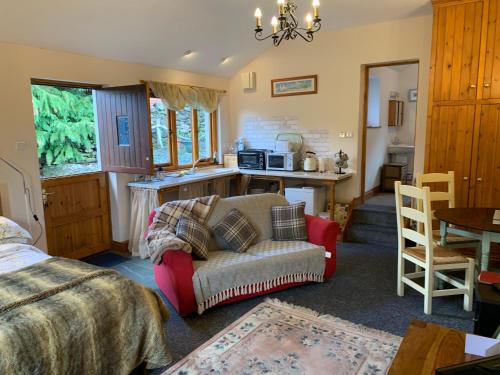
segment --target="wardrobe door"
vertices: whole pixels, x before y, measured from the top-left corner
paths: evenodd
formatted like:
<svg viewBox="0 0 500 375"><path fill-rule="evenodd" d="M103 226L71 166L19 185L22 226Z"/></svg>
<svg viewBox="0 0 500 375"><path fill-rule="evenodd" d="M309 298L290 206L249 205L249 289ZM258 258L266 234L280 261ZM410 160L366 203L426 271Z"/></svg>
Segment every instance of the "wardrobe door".
<svg viewBox="0 0 500 375"><path fill-rule="evenodd" d="M500 98L500 63L499 59L500 49L500 0L490 0L489 5L488 22L486 38L486 45L485 62L483 88L483 93L482 97L485 99L491 99Z"/></svg>
<svg viewBox="0 0 500 375"><path fill-rule="evenodd" d="M483 1L473 1L460 4L444 4L436 6L434 14L433 43L433 60L431 66L431 89L434 101L462 100L475 99L477 90L482 21Z"/></svg>
<svg viewBox="0 0 500 375"><path fill-rule="evenodd" d="M474 126L475 105L435 105L433 109L431 123L427 130L427 149L426 172L441 172L446 173L449 171L455 171L455 187L456 193L455 199L456 207L468 207L469 185L471 166L472 141Z"/></svg>
<svg viewBox="0 0 500 375"><path fill-rule="evenodd" d="M476 162L473 179L471 182L471 205L478 207L491 207L500 208L500 104L492 104L481 106L481 118L479 128L476 132L478 141L477 151L477 155L474 159Z"/></svg>

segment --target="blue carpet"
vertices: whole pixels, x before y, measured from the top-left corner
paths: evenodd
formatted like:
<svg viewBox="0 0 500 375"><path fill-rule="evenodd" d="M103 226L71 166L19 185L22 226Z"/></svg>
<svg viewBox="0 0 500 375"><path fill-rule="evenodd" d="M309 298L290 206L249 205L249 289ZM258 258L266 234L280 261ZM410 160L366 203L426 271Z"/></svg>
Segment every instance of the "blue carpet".
<svg viewBox="0 0 500 375"><path fill-rule="evenodd" d="M337 270L331 279L324 283L311 284L275 293L270 296L290 303L307 307L324 314L331 314L350 321L403 336L410 321L416 319L435 323L472 333L472 314L462 310L463 298L456 296L433 298L433 315L428 316L423 313L423 296L407 286L405 297L398 297L396 293L397 249L378 245L347 243L339 243L337 254ZM166 328L167 336L175 363L265 299L267 296L260 297L209 310L200 316L195 315L185 318L179 316L158 289L155 284L150 261L108 253L86 258L87 262L100 266L113 268L130 278L156 290L166 302L171 316ZM162 372L157 370L154 374Z"/></svg>

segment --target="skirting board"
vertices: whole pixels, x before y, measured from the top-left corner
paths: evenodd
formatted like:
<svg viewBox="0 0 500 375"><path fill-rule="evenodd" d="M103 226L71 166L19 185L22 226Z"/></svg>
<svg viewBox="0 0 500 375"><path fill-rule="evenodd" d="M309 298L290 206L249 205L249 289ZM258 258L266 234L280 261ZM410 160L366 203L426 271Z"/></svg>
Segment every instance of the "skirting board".
<svg viewBox="0 0 500 375"><path fill-rule="evenodd" d="M114 251L121 253L128 254L129 254L128 248L129 242L130 241L117 242L119 241L112 241L111 244L111 250Z"/></svg>

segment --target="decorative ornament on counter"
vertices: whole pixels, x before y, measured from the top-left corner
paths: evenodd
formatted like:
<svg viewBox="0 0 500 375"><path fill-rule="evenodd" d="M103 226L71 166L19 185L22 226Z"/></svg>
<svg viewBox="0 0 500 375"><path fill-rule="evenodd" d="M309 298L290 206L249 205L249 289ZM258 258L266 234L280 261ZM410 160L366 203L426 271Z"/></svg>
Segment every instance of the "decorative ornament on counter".
<svg viewBox="0 0 500 375"><path fill-rule="evenodd" d="M348 164L347 162L349 159L348 155L341 150L339 150L339 152L334 155L335 159L335 164L339 171L334 173L339 174L345 174L346 172L341 170L348 168Z"/></svg>

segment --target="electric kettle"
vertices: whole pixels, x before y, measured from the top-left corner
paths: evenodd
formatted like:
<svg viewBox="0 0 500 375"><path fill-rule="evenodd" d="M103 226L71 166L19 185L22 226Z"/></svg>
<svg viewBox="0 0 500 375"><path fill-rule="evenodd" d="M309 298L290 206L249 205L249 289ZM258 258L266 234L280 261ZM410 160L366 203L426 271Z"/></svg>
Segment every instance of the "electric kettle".
<svg viewBox="0 0 500 375"><path fill-rule="evenodd" d="M303 162L303 170L307 172L315 172L317 168L317 160L315 156L317 154L313 153L315 152L307 151L306 156Z"/></svg>

